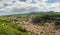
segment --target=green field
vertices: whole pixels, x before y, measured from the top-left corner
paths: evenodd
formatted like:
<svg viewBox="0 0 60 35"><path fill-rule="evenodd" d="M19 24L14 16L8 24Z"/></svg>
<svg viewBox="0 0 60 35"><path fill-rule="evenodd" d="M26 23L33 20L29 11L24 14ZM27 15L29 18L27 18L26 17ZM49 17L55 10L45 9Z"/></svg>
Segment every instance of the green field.
<svg viewBox="0 0 60 35"><path fill-rule="evenodd" d="M0 20L0 35L27 35L28 31L27 33L27 29L26 31L23 27L19 26L15 23L13 23L5 20L7 19L4 18ZM4 19L4 20L3 21L3 19Z"/></svg>

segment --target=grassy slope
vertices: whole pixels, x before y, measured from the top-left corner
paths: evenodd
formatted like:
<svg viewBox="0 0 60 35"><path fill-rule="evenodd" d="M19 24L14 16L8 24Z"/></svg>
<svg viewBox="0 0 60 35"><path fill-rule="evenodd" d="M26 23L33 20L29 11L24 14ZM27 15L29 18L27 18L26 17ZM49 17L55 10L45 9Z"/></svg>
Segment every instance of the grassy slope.
<svg viewBox="0 0 60 35"><path fill-rule="evenodd" d="M19 25L18 27L16 23L9 22L5 20L0 20L0 35L27 35L27 31L21 27ZM5 19L4 17L3 19Z"/></svg>

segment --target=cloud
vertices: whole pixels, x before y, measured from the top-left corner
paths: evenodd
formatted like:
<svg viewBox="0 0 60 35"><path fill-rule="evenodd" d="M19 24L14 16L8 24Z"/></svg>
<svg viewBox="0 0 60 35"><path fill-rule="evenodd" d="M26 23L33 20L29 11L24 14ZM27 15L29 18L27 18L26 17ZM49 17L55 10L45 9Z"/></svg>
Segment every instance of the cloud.
<svg viewBox="0 0 60 35"><path fill-rule="evenodd" d="M58 11L59 13L60 9L60 3L55 3L49 4L51 3L45 3L49 0L34 0L36 1L33 1L37 3L32 3L31 4L32 0L26 0L26 2L22 2L19 0L4 0L0 1L0 11L13 12L25 12L23 13L27 12L25 13L29 12L33 12L46 11L52 11L50 10L54 11ZM8 3L8 6L6 7L3 6L4 3ZM15 1L14 3L12 2Z"/></svg>
<svg viewBox="0 0 60 35"><path fill-rule="evenodd" d="M46 8L50 8L48 9L56 12L60 12L60 3L56 3L52 4Z"/></svg>

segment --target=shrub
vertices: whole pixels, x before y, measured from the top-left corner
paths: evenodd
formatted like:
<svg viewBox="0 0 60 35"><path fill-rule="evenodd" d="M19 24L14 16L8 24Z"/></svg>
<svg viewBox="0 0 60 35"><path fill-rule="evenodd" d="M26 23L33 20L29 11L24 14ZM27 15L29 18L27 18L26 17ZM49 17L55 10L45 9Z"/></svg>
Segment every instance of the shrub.
<svg viewBox="0 0 60 35"><path fill-rule="evenodd" d="M60 21L56 21L55 24L56 25L60 25Z"/></svg>

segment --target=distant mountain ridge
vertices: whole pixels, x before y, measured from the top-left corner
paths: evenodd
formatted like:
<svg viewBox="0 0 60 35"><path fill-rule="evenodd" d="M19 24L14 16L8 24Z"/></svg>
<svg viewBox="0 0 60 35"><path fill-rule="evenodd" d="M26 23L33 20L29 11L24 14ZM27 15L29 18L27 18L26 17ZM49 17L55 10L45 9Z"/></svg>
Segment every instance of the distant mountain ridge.
<svg viewBox="0 0 60 35"><path fill-rule="evenodd" d="M22 14L17 14L5 15L1 15L4 16L16 16L27 15L31 15L40 14L38 15L43 14L60 14L60 12L32 12L28 13Z"/></svg>

